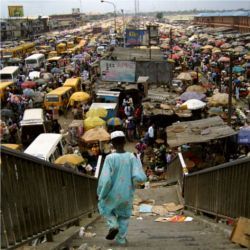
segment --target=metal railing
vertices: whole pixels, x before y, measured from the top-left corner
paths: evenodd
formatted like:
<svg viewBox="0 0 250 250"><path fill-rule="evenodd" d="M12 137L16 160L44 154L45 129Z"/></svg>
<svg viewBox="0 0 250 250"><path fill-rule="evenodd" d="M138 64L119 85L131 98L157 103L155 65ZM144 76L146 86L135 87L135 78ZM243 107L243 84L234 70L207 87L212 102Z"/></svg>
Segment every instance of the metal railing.
<svg viewBox="0 0 250 250"><path fill-rule="evenodd" d="M176 156L169 164L167 167L167 183L169 184L174 183L178 183L182 190L183 185L183 181L184 175L182 166L178 156Z"/></svg>
<svg viewBox="0 0 250 250"><path fill-rule="evenodd" d="M184 181L184 191L185 207L190 208L223 218L237 218L241 216L248 218L250 218L250 158L246 157L238 160L200 171L186 175Z"/></svg>
<svg viewBox="0 0 250 250"><path fill-rule="evenodd" d="M61 227L77 222L81 216L94 212L97 206L96 191L97 183L97 179L83 174L77 173L74 170L63 167L59 167L55 165L28 155L16 151L1 147L1 249L12 249L45 235L50 239L53 232Z"/></svg>

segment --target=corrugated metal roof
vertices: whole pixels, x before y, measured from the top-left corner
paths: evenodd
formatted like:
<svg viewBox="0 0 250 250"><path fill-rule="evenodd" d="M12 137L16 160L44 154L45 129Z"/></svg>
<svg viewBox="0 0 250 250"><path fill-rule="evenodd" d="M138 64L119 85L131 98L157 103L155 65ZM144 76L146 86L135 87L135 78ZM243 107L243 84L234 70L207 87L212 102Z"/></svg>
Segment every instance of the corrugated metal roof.
<svg viewBox="0 0 250 250"><path fill-rule="evenodd" d="M170 147L176 147L184 144L191 143L199 143L231 136L237 133L229 126L218 116L212 117L204 119L192 121L175 123L167 127L166 130L168 136L167 141Z"/></svg>
<svg viewBox="0 0 250 250"><path fill-rule="evenodd" d="M228 11L224 12L220 12L206 13L199 13L199 14L195 16L197 17L208 17L223 16L246 16L250 17L250 11Z"/></svg>

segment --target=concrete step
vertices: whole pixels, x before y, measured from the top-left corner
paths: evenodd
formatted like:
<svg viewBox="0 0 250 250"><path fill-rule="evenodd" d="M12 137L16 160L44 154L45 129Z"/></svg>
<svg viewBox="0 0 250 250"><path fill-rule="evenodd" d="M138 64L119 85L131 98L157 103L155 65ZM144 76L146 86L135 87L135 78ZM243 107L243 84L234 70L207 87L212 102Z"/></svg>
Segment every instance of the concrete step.
<svg viewBox="0 0 250 250"><path fill-rule="evenodd" d="M196 220L189 222L172 223L168 222L163 223L155 222L154 221L157 217L145 217L140 221L135 218L131 218L128 235L128 239L129 243L126 249L137 250L148 249L167 250L165 249L174 250L208 250L231 249L243 249L237 245L231 243L229 239L219 230L215 230L211 227ZM113 242L104 240L108 230L103 219L101 219L94 224L90 231L96 233L96 236L92 238L82 238L76 237L73 241L71 246L76 249L83 244L87 244L89 250L94 246L103 249L110 249L114 250L119 249L125 249L118 246Z"/></svg>

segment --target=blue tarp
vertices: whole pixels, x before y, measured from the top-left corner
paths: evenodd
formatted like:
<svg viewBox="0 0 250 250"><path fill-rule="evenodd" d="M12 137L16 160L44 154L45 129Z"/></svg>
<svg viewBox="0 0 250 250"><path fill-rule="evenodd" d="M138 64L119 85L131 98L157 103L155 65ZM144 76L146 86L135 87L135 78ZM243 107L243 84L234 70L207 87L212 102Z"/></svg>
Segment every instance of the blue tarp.
<svg viewBox="0 0 250 250"><path fill-rule="evenodd" d="M250 145L250 126L245 127L241 128L238 134L238 144L246 144Z"/></svg>

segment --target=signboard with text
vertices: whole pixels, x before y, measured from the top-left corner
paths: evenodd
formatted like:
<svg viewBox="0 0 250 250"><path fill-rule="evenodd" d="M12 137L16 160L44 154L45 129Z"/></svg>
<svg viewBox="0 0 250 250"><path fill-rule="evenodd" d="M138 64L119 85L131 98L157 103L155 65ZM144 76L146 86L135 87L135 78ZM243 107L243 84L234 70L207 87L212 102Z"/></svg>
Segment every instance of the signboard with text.
<svg viewBox="0 0 250 250"><path fill-rule="evenodd" d="M126 29L126 45L129 46L147 46L148 44L148 31L146 30L138 30Z"/></svg>
<svg viewBox="0 0 250 250"><path fill-rule="evenodd" d="M22 17L24 16L23 7L24 6L19 5L17 6L8 6L8 9L9 17Z"/></svg>
<svg viewBox="0 0 250 250"><path fill-rule="evenodd" d="M79 14L80 12L80 8L72 8L72 14Z"/></svg>
<svg viewBox="0 0 250 250"><path fill-rule="evenodd" d="M105 60L101 60L100 64L101 72L101 79L104 81L108 81L127 82L135 82L136 63L132 61L121 61Z"/></svg>

